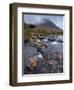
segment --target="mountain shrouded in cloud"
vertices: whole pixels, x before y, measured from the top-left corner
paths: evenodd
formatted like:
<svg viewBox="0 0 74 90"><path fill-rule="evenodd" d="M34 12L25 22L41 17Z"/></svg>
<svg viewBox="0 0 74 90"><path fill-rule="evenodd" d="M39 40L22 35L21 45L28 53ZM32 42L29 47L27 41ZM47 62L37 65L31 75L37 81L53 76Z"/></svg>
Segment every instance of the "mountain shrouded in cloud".
<svg viewBox="0 0 74 90"><path fill-rule="evenodd" d="M23 23L31 28L29 29L32 30L30 29L35 30L41 29L39 30L45 30L47 32L63 32L63 30L59 27L54 24L51 20L46 19L42 19L42 21L36 24L29 24Z"/></svg>
<svg viewBox="0 0 74 90"><path fill-rule="evenodd" d="M24 23L28 24L32 24L36 25L40 23L44 23L46 19L47 20L50 21L56 25L57 26L61 28L62 30L63 28L63 15L49 15L51 14L47 15L38 15L30 14L32 15L28 14L24 14Z"/></svg>
<svg viewBox="0 0 74 90"><path fill-rule="evenodd" d="M42 19L42 23L40 23L36 26L38 26L46 28L56 29L60 29L63 30L61 28L57 26L50 20L46 19Z"/></svg>
<svg viewBox="0 0 74 90"><path fill-rule="evenodd" d="M51 20L43 19L41 20L43 21L36 24L30 24L24 23L24 29L25 33L24 34L26 35L23 35L27 37L28 36L29 37L30 36L31 38L32 34L33 34L37 36L38 37L43 36L47 36L56 34L59 35L63 34L63 30L59 27L54 24Z"/></svg>

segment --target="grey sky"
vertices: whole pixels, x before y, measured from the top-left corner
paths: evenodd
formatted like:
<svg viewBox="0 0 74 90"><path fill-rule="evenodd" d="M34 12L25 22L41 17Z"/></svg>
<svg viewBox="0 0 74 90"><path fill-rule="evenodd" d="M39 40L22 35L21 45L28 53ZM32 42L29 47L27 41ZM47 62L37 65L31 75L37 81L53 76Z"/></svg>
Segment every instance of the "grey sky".
<svg viewBox="0 0 74 90"><path fill-rule="evenodd" d="M42 22L43 19L47 19L50 20L55 24L62 29L63 29L63 15L36 15L32 14L34 15L30 14L32 15L28 14L25 14L24 17L24 22L28 24L36 24Z"/></svg>

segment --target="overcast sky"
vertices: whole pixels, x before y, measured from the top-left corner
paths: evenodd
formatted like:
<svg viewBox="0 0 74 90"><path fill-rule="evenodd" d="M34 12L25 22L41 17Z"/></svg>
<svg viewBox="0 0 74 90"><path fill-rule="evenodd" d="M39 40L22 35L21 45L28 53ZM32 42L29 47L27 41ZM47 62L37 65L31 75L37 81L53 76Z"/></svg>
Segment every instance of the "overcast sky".
<svg viewBox="0 0 74 90"><path fill-rule="evenodd" d="M62 29L63 29L63 14L62 16L60 15L36 15L32 14L34 15L30 14L32 15L28 14L25 14L24 17L24 22L28 24L36 24L42 22L43 19L47 19L50 20L55 24Z"/></svg>

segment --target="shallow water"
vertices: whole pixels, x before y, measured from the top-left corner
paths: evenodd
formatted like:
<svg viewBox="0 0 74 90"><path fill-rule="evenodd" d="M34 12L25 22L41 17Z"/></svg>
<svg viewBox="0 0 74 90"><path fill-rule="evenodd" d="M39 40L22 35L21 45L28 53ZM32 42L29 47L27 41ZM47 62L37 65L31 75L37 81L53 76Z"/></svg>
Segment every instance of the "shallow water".
<svg viewBox="0 0 74 90"><path fill-rule="evenodd" d="M63 41L63 36L62 35L60 35L56 37L56 36L54 36L56 39L55 41L45 41L45 42L48 46L47 48L42 48L43 53L47 55L48 59L50 61L50 63L52 63L52 67L51 70L49 70L50 67L49 68L47 64L46 65L41 63L43 63L43 61L40 62L40 63L38 64L38 67L35 73L45 73L42 71L43 69L42 69L44 67L44 70L48 71L48 73L59 73L63 71L63 59L62 62L60 64L58 64L58 60L55 59L55 53L59 52L58 53L63 53L63 42L58 42L58 40L62 40ZM37 48L34 47L32 47L28 45L28 46L24 46L24 68L26 66L26 62L30 57L36 57L37 55L39 55L40 52L37 51ZM61 69L59 70L58 67L61 67ZM25 70L26 71L25 74L27 74L26 68ZM57 67L57 66L59 66ZM48 38L48 37L47 38ZM44 61L45 62L45 61ZM48 70L49 70L49 71ZM62 71L61 70L62 70Z"/></svg>

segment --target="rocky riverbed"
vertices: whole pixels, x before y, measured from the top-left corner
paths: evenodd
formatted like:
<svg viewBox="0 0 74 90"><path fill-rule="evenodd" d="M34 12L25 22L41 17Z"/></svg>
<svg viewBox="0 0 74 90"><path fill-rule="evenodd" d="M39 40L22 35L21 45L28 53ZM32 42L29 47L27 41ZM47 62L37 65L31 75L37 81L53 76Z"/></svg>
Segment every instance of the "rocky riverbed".
<svg viewBox="0 0 74 90"><path fill-rule="evenodd" d="M62 73L63 71L63 37L62 35L56 36L55 35L52 37L45 37L44 39L40 40L41 41L37 43L41 44L42 48L41 46L40 48L34 45L32 44L34 43L30 43L26 45L24 45L24 57L23 55L24 61L24 65L23 63L24 67L23 65L24 69L23 74L34 74L49 73ZM48 45L46 46L48 47L43 47L42 44Z"/></svg>

